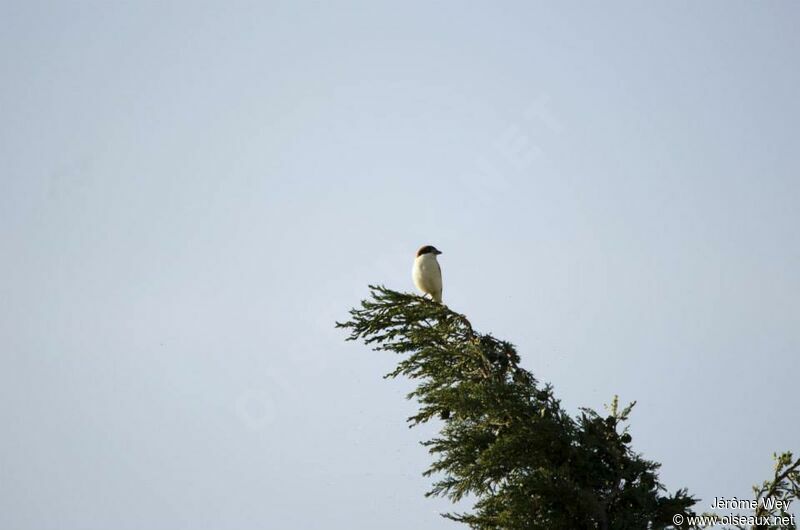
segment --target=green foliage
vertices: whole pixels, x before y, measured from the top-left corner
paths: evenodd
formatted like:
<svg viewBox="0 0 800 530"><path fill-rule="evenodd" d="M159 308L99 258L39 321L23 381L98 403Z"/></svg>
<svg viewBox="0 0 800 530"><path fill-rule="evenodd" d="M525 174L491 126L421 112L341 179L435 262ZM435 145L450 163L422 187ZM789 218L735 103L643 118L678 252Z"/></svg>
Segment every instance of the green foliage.
<svg viewBox="0 0 800 530"><path fill-rule="evenodd" d="M786 509L792 502L800 497L800 458L793 461L793 456L791 452L786 452L772 455L775 461L773 478L753 488L758 506L755 511L756 517L768 517L775 521L779 517L785 520L790 514ZM796 524L789 523L776 525L755 525L752 530L796 530ZM777 503L766 502L768 499L781 501L779 507Z"/></svg>
<svg viewBox="0 0 800 530"><path fill-rule="evenodd" d="M466 317L427 299L371 285L371 298L350 312L350 320L336 325L350 331L349 340L360 339L378 349L402 354L396 368L387 377L405 376L417 382L416 389L408 395L419 403L419 412L407 420L413 425L440 418L443 423L438 436L423 443L435 459L425 475L437 477L428 495L446 496L455 502L467 496L475 500L471 513L451 513L444 516L477 529L545 529L550 530L605 529L626 530L670 528L674 514L690 515L695 500L683 490L668 495L656 476L659 465L632 451L630 434L625 426L633 404L620 410L615 397L606 417L585 408L574 418L563 410L550 385L539 383L531 373L519 367L519 356L512 344L475 331Z"/></svg>

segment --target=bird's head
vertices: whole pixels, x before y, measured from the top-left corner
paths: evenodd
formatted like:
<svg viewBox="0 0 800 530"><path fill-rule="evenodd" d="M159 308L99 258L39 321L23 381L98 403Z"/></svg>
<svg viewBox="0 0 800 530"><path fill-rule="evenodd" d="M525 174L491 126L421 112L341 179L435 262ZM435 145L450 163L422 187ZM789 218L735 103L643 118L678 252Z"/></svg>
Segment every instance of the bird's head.
<svg viewBox="0 0 800 530"><path fill-rule="evenodd" d="M429 254L438 255L443 253L434 247L431 245L427 245L420 248L417 253L417 258L426 254Z"/></svg>

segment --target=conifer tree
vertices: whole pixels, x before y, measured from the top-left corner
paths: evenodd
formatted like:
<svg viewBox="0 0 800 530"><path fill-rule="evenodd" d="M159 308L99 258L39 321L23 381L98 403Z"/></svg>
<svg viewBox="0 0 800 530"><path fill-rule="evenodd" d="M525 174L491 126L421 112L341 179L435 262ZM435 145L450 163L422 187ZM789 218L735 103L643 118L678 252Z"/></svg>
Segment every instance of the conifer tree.
<svg viewBox="0 0 800 530"><path fill-rule="evenodd" d="M674 515L679 514L687 520L696 501L684 488L669 495L657 476L659 465L634 452L627 423L633 404L620 408L615 396L605 416L586 408L573 417L564 410L549 384L542 384L529 372L519 366L519 356L513 344L474 330L466 317L426 298L394 291L381 286L370 286L371 297L350 311L350 320L336 325L350 331L349 340L359 339L377 349L402 355L395 369L385 377L407 376L418 384L408 397L419 402L418 413L407 419L412 426L435 420L442 421L439 435L423 443L435 459L424 475L436 477L427 495L445 496L455 502L468 497L475 500L472 512L443 514L448 518L481 530L577 530L582 529L627 530L672 528Z"/></svg>

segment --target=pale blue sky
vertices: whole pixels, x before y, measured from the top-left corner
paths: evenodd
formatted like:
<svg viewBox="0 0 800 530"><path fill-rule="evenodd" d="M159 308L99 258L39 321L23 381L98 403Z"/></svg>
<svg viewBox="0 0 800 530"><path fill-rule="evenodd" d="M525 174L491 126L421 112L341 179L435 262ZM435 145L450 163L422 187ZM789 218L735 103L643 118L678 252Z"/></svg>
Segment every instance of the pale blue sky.
<svg viewBox="0 0 800 530"><path fill-rule="evenodd" d="M380 379L395 359L344 340L333 326L374 282L408 291L415 248L428 242L442 249L445 303L469 316L477 327L518 344L524 365L554 387L568 409L601 408L617 392L623 401L638 400L631 423L635 449L664 464L660 475L669 488L688 487L707 511L714 496L749 496L751 485L768 477L773 450L800 449L797 382L800 321L799 3L794 2L450 3L161 3L5 1L0 7L0 239L0 424L0 527L18 529L457 529L436 514L449 508L447 501L425 499L427 454L416 442L429 431L409 431L403 423L414 407L402 398L409 384Z"/></svg>

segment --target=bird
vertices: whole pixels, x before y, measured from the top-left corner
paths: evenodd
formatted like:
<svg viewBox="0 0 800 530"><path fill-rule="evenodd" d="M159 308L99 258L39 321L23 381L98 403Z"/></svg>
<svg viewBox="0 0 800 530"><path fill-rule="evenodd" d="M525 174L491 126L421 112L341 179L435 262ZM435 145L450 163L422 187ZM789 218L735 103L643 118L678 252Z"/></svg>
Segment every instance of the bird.
<svg viewBox="0 0 800 530"><path fill-rule="evenodd" d="M443 253L431 245L425 245L418 250L414 262L412 270L412 279L417 289L423 293L431 296L434 301L442 303L442 282L441 269L436 256Z"/></svg>

